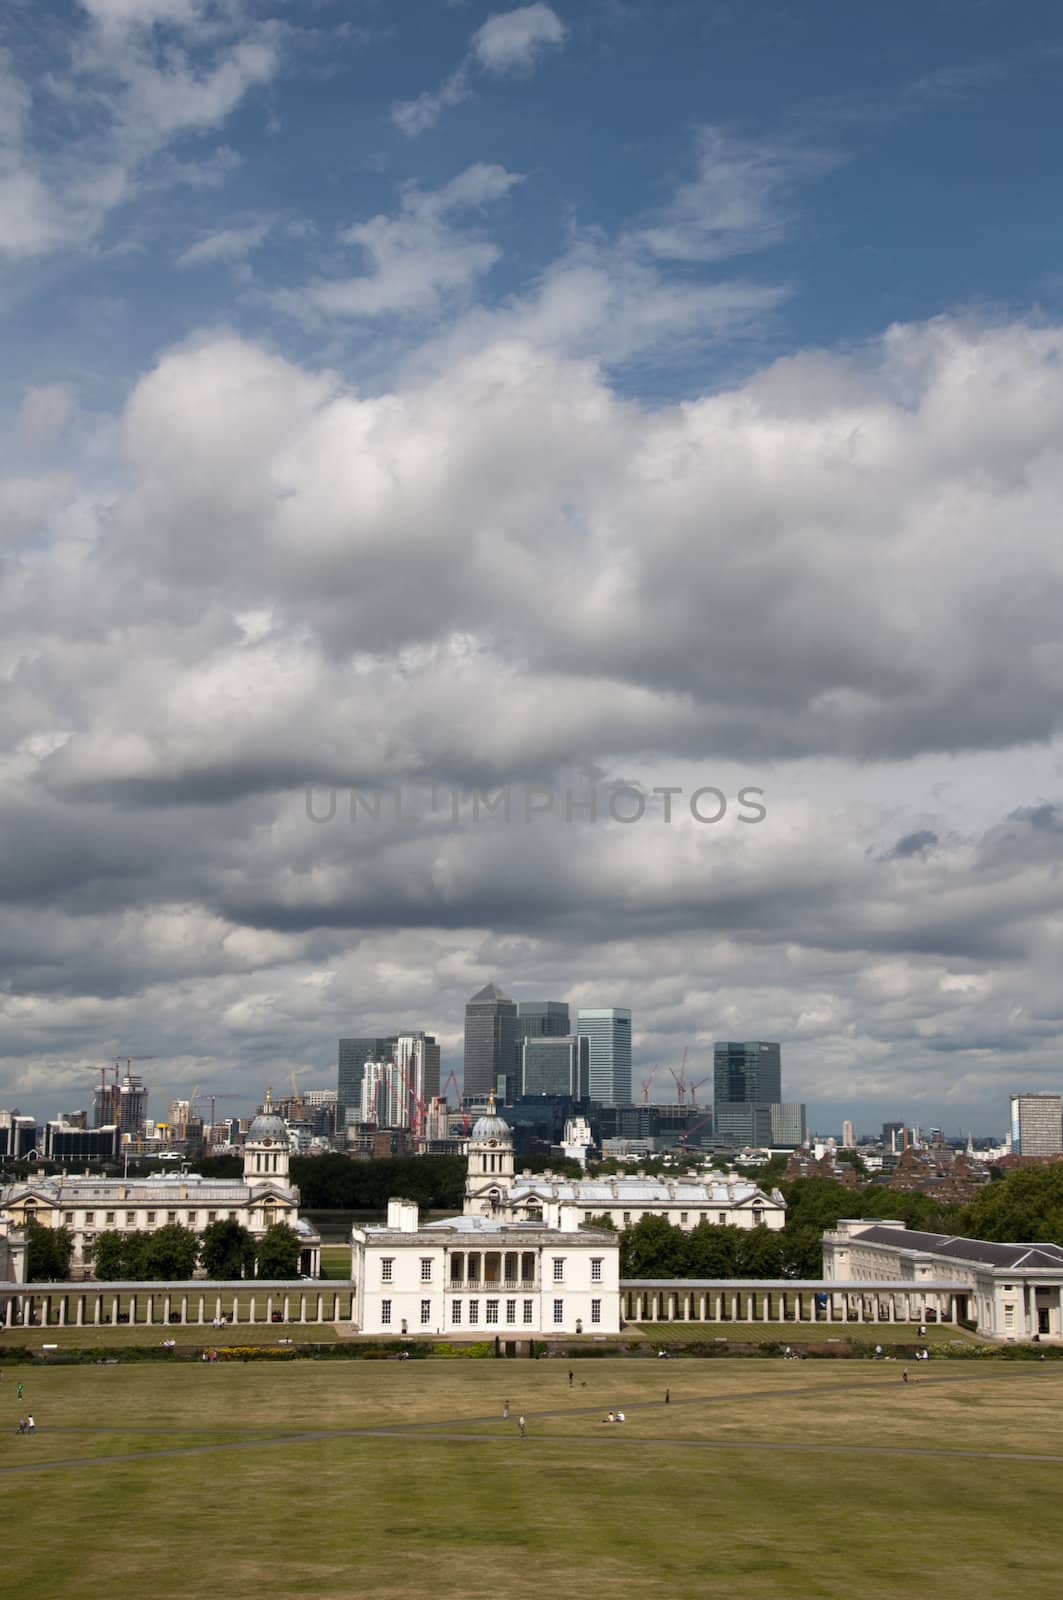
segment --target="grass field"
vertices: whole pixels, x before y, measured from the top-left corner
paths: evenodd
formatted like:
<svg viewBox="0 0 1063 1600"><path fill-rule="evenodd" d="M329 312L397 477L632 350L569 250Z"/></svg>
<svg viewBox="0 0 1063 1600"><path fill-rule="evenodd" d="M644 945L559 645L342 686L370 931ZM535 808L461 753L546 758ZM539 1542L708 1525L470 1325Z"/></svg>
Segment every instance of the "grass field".
<svg viewBox="0 0 1063 1600"><path fill-rule="evenodd" d="M1006 1586L1036 1599L1059 1591L1059 1502L1063 1485L1063 1372L1055 1365L952 1361L924 1364L905 1387L898 1363L648 1361L608 1359L212 1366L10 1369L0 1381L0 1464L10 1529L5 1571L21 1591L64 1600L127 1586L184 1599L371 1595L386 1600L469 1600L615 1589L626 1597L834 1600L860 1589L887 1600L928 1592L988 1600ZM34 1438L15 1437L17 1377L39 1428ZM601 1420L619 1406L628 1418L621 1427ZM527 1415L528 1437L519 1439L514 1418Z"/></svg>

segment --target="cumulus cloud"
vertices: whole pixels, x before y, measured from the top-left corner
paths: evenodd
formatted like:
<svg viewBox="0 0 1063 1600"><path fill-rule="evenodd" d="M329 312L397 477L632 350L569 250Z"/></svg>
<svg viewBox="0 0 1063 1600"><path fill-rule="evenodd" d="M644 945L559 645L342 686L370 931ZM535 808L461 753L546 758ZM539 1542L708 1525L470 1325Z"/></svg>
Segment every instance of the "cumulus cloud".
<svg viewBox="0 0 1063 1600"><path fill-rule="evenodd" d="M207 335L164 353L130 390L119 422L123 456L109 476L7 479L0 494L7 562L0 602L0 827L11 842L0 870L0 1014L19 1082L39 1085L48 1062L126 1049L146 1013L171 1082L226 1061L250 1094L281 1057L316 1060L325 1078L337 1034L385 1023L389 994L458 1048L463 998L487 978L635 1008L640 1060L750 1031L787 1040L787 1083L812 1101L988 1106L1003 1050L1020 1052L1028 1084L1045 1083L1063 1035L1052 976L1063 956L1058 840L1063 570L1056 529L1063 460L1063 332L1055 327L941 321L899 328L849 356L809 353L770 364L732 387L687 403L645 405L614 389L601 365L512 324L496 338L378 393L234 335ZM564 821L562 801L538 824L470 819L470 789L545 784L577 794L618 782L764 787L769 816L759 826L700 826L683 807L665 824L658 799L638 826ZM474 167L442 191L411 192L403 216L434 227L505 194L511 174ZM351 822L342 790L420 786L422 808L434 781L464 794L461 811ZM341 790L334 823L308 820L305 787ZM28 402L41 425L61 419L62 395ZM993 764L992 751L1019 748L1024 760Z"/></svg>
<svg viewBox="0 0 1063 1600"><path fill-rule="evenodd" d="M412 99L396 103L391 110L392 122L409 137L416 137L436 124L445 111L473 95L473 78L477 71L492 75L526 75L532 72L546 53L562 46L568 31L551 7L537 0L532 4L509 12L492 14L471 37L467 56L444 80L438 89L423 92Z"/></svg>

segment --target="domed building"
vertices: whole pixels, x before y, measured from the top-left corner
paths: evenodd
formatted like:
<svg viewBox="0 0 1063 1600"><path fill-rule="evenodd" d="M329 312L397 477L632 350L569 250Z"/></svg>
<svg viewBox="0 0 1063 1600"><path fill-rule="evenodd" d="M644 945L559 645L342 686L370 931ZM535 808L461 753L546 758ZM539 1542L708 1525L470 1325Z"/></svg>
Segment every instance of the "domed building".
<svg viewBox="0 0 1063 1600"><path fill-rule="evenodd" d="M471 1130L468 1142L468 1160L464 1207L464 1214L489 1216L499 1214L505 1204L514 1176L514 1156L512 1132L508 1124L495 1112L493 1096L490 1096L488 1113L478 1118Z"/></svg>
<svg viewBox="0 0 1063 1600"><path fill-rule="evenodd" d="M73 1240L71 1275L76 1280L90 1276L93 1247L98 1233L148 1231L176 1223L200 1233L216 1221L237 1221L257 1240L274 1224L285 1223L295 1232L300 1244L300 1272L312 1277L319 1276L321 1237L312 1224L297 1214L301 1197L289 1178L290 1138L287 1125L274 1109L269 1088L263 1107L250 1124L243 1148L243 1177L238 1179L207 1178L195 1173L164 1174L133 1178L62 1175L27 1179L0 1188L0 1235L16 1239L31 1219L45 1226L68 1227Z"/></svg>

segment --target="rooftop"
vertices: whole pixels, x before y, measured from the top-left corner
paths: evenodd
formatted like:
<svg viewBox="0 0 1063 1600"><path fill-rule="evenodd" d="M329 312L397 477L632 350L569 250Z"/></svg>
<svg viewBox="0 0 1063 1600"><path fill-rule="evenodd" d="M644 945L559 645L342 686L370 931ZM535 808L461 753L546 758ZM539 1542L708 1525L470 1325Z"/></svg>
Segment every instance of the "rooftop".
<svg viewBox="0 0 1063 1600"><path fill-rule="evenodd" d="M853 1236L854 1241L888 1245L896 1249L963 1261L968 1263L1012 1270L1025 1269L1063 1269L1063 1247L1052 1243L1005 1243L970 1239L962 1236L952 1236L886 1226L874 1225Z"/></svg>

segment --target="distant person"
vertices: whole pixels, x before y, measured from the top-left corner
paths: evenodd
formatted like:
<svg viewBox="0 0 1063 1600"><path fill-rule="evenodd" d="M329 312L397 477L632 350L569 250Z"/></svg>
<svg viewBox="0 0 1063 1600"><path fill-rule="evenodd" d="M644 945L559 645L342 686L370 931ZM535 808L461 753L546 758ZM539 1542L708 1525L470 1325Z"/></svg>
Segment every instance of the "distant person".
<svg viewBox="0 0 1063 1600"><path fill-rule="evenodd" d="M904 1384L908 1384L910 1380L909 1377L909 1372L907 1367L905 1367L902 1372L902 1380Z"/></svg>
<svg viewBox="0 0 1063 1600"><path fill-rule="evenodd" d="M20 1418L18 1425L16 1430L17 1434L25 1434L27 1430L26 1418Z"/></svg>
<svg viewBox="0 0 1063 1600"><path fill-rule="evenodd" d="M17 1388L17 1400L21 1400L24 1395L24 1390L23 1383L19 1381Z"/></svg>
<svg viewBox="0 0 1063 1600"><path fill-rule="evenodd" d="M26 1424L27 1432L31 1435L35 1433L35 1423L33 1415L28 1414Z"/></svg>
<svg viewBox="0 0 1063 1600"><path fill-rule="evenodd" d="M518 1419L519 1436L523 1439L526 1435L526 1425L524 1416L520 1415Z"/></svg>
<svg viewBox="0 0 1063 1600"><path fill-rule="evenodd" d="M927 1328L925 1323L920 1325L919 1330L919 1338L926 1338L927 1334Z"/></svg>
<svg viewBox="0 0 1063 1600"><path fill-rule="evenodd" d="M614 1423L616 1419L613 1412L610 1412L607 1416L603 1421L607 1423Z"/></svg>
<svg viewBox="0 0 1063 1600"><path fill-rule="evenodd" d="M670 1389L666 1388L664 1399L665 1405L670 1404Z"/></svg>
<svg viewBox="0 0 1063 1600"><path fill-rule="evenodd" d="M503 1420L508 1420L510 1413L510 1404L508 1399L504 1399L502 1415Z"/></svg>
<svg viewBox="0 0 1063 1600"><path fill-rule="evenodd" d="M616 1415L616 1421L619 1423L624 1423L626 1419L625 1415L622 1411L618 1411Z"/></svg>
<svg viewBox="0 0 1063 1600"><path fill-rule="evenodd" d="M875 1348L875 1359L882 1359L883 1352L881 1344L877 1344Z"/></svg>
<svg viewBox="0 0 1063 1600"><path fill-rule="evenodd" d="M569 1388L573 1388L574 1376L572 1370L569 1370L568 1375L568 1384Z"/></svg>

